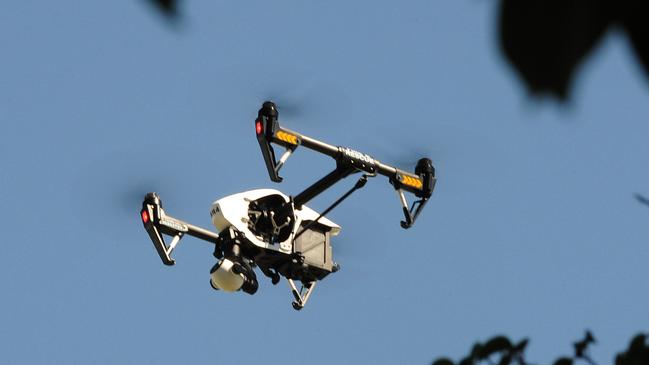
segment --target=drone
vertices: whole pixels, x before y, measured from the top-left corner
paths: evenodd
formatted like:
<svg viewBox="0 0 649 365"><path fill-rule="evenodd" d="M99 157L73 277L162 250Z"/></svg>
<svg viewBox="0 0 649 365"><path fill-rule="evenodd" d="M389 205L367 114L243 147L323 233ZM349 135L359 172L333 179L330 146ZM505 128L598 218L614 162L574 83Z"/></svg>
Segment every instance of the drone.
<svg viewBox="0 0 649 365"><path fill-rule="evenodd" d="M341 268L333 259L331 238L339 234L341 227L324 216L355 191L361 189L371 177L385 176L396 191L403 210L404 218L400 223L402 228L407 229L413 225L432 194L436 182L434 166L429 158L419 158L413 173L387 165L366 154L344 147L331 145L280 126L278 109L272 101L265 101L262 106L255 121L256 135L271 182L281 183L283 178L278 174L291 155L301 147L332 157L335 161L335 169L296 195L290 196L274 189L257 189L234 194L215 201L210 208L211 220L217 232L199 227L166 214L160 196L154 192L146 193L140 214L143 225L163 263L170 266L176 264L171 254L186 234L213 244L216 263L210 270L210 283L213 289L228 292L242 291L251 295L256 293L259 287L255 271L256 267L276 285L282 277L286 278L294 298L293 309L300 310L305 306L317 283ZM355 174L361 175L353 187L320 214L304 204L346 177ZM413 194L418 199L409 207L405 192ZM278 161L274 145L285 149ZM299 291L295 282L301 283Z"/></svg>

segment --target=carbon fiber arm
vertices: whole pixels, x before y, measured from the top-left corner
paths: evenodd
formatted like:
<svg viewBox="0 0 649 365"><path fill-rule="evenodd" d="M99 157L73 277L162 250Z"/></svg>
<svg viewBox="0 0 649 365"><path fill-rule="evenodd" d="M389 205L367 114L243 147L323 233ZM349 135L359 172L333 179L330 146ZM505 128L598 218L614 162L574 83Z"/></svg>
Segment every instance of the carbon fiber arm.
<svg viewBox="0 0 649 365"><path fill-rule="evenodd" d="M163 263L170 266L175 264L175 260L170 256L182 237L186 234L214 244L217 244L219 238L218 234L166 215L162 207L162 203L160 198L155 192L146 194L140 214L144 227L152 241ZM165 242L164 235L168 235L172 237L172 241L168 244Z"/></svg>
<svg viewBox="0 0 649 365"><path fill-rule="evenodd" d="M410 228L432 194L436 181L435 170L430 159L426 158L421 158L416 165L415 172L411 173L383 163L368 155L346 147L335 146L287 129L280 126L278 120L279 113L274 103L267 101L262 106L255 121L256 134L269 175L273 182L282 182L279 171L290 156L299 146L324 154L333 158L337 164L338 168L299 194L298 206L304 203L348 175L355 172L363 172L370 175L382 175L388 177L390 184L398 191L404 211L405 219L401 224L403 228ZM409 209L403 191L411 192L419 199ZM273 144L283 146L286 150L279 160L276 160Z"/></svg>

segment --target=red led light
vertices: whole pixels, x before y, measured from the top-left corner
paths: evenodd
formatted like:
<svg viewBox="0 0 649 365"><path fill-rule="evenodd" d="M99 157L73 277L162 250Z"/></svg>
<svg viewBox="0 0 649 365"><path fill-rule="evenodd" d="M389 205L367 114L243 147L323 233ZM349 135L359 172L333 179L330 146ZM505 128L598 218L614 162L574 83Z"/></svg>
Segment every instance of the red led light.
<svg viewBox="0 0 649 365"><path fill-rule="evenodd" d="M141 216L143 223L148 223L149 219L149 215L147 211L145 210L144 209L141 213Z"/></svg>
<svg viewBox="0 0 649 365"><path fill-rule="evenodd" d="M256 132L258 135L262 133L263 129L261 121L257 120L256 123Z"/></svg>

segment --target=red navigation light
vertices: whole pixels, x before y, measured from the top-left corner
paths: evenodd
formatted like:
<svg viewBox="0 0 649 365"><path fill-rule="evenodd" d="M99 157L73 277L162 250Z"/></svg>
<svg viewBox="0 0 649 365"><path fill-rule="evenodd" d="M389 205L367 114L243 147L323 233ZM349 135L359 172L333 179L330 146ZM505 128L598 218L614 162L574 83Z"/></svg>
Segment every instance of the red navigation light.
<svg viewBox="0 0 649 365"><path fill-rule="evenodd" d="M257 120L256 123L256 132L258 135L262 133L263 129L263 128L262 124L260 120Z"/></svg>
<svg viewBox="0 0 649 365"><path fill-rule="evenodd" d="M149 215L147 210L143 210L141 213L141 216L143 223L148 223L149 219Z"/></svg>

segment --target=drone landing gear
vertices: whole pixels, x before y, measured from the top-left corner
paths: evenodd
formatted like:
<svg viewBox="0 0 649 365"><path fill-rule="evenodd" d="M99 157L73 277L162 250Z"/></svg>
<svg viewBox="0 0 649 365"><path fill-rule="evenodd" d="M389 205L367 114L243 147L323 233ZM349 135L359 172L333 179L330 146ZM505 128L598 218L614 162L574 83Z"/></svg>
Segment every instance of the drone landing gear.
<svg viewBox="0 0 649 365"><path fill-rule="evenodd" d="M292 302L292 305L295 310L301 310L306 304L316 284L316 281L313 281L306 284L303 284L299 291L298 290L293 280L291 279L287 279L288 283L291 288L293 296L295 297L295 301Z"/></svg>

